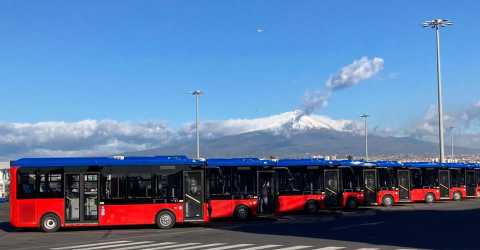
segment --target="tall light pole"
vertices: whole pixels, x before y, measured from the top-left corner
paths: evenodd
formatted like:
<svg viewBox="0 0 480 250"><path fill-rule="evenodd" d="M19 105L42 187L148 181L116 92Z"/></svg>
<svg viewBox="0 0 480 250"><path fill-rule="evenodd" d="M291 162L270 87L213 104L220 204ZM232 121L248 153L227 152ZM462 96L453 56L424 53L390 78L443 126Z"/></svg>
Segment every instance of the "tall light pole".
<svg viewBox="0 0 480 250"><path fill-rule="evenodd" d="M367 114L362 114L360 117L364 119L364 125L365 141L365 161L368 161L368 127L367 118L370 116Z"/></svg>
<svg viewBox="0 0 480 250"><path fill-rule="evenodd" d="M449 133L450 131L451 139L451 155L450 157L453 162L454 156L454 138L453 129L455 128L454 126L450 126L449 128L448 126Z"/></svg>
<svg viewBox="0 0 480 250"><path fill-rule="evenodd" d="M199 98L203 93L203 92L199 90L196 90L191 93L195 96L195 117L196 123L195 121L196 139L196 157L197 159L200 158L200 145L199 126Z"/></svg>
<svg viewBox="0 0 480 250"><path fill-rule="evenodd" d="M439 32L440 28L444 27L448 25L452 25L453 23L445 19L436 19L424 22L422 27L429 27L435 29L436 39L436 68L437 82L438 110L439 135L439 145L440 151L439 162L442 163L444 162L444 142L443 119L442 95L441 63L440 65L440 34Z"/></svg>

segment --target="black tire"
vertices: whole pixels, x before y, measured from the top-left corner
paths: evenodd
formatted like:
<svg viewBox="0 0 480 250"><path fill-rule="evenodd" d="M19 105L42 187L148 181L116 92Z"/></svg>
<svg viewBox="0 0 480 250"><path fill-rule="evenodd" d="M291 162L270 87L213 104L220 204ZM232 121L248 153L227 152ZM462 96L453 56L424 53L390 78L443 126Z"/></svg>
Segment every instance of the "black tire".
<svg viewBox="0 0 480 250"><path fill-rule="evenodd" d="M427 193L425 197L425 202L428 203L433 203L435 201L435 197L433 193Z"/></svg>
<svg viewBox="0 0 480 250"><path fill-rule="evenodd" d="M344 207L348 210L353 210L357 209L358 205L358 203L357 199L353 198L349 198L351 199L348 199L346 203L346 207Z"/></svg>
<svg viewBox="0 0 480 250"><path fill-rule="evenodd" d="M166 210L159 212L156 217L156 226L160 229L168 229L173 227L176 223L176 219L175 215L171 212Z"/></svg>
<svg viewBox="0 0 480 250"><path fill-rule="evenodd" d="M385 195L382 200L382 205L386 207L390 207L393 206L394 202L394 198L390 195Z"/></svg>
<svg viewBox="0 0 480 250"><path fill-rule="evenodd" d="M459 192L454 192L453 195L453 199L454 201L458 201L462 200L462 194Z"/></svg>
<svg viewBox="0 0 480 250"><path fill-rule="evenodd" d="M317 213L319 209L319 207L318 202L317 202L313 200L309 200L305 205L305 209L306 213L313 214Z"/></svg>
<svg viewBox="0 0 480 250"><path fill-rule="evenodd" d="M243 205L239 205L235 210L235 218L241 221L244 221L249 219L250 215L250 209L247 207Z"/></svg>
<svg viewBox="0 0 480 250"><path fill-rule="evenodd" d="M58 216L56 214L52 213L48 213L43 216L40 222L40 227L42 231L49 233L58 231L60 228L60 220Z"/></svg>

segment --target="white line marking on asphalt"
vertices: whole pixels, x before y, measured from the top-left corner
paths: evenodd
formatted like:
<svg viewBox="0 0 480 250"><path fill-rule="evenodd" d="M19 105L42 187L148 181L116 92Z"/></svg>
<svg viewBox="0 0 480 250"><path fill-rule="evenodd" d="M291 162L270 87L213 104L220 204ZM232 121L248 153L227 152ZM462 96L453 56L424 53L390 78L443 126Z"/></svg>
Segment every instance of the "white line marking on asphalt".
<svg viewBox="0 0 480 250"><path fill-rule="evenodd" d="M347 248L345 247L341 247L331 246L327 246L329 247L325 247L314 249L315 250L337 250Z"/></svg>
<svg viewBox="0 0 480 250"><path fill-rule="evenodd" d="M224 245L227 243L211 243L213 244L200 245L192 246L188 247L176 248L176 250L188 250L195 249L206 248L211 249L208 247L221 246L219 245ZM142 249L145 250L156 250L160 248L145 248L147 249Z"/></svg>
<svg viewBox="0 0 480 250"><path fill-rule="evenodd" d="M90 244L79 245L73 246L60 247L54 248L50 248L53 250L72 249L84 247L97 246L113 244L124 243L132 242L130 241L112 241L110 242L105 242Z"/></svg>
<svg viewBox="0 0 480 250"><path fill-rule="evenodd" d="M244 247L251 246L254 244L234 244L236 245L231 245L219 247L213 248L209 248L209 250L224 250L228 249Z"/></svg>
<svg viewBox="0 0 480 250"><path fill-rule="evenodd" d="M183 247L195 245L199 245L201 243L182 243L184 244L179 244L164 246L157 247L151 248L146 248L141 250L152 250L169 249L179 247Z"/></svg>
<svg viewBox="0 0 480 250"><path fill-rule="evenodd" d="M151 247L162 246L176 244L176 242L163 242L159 243L154 243L152 244L132 246L120 248L116 248L115 250L129 250L142 248L147 247Z"/></svg>
<svg viewBox="0 0 480 250"><path fill-rule="evenodd" d="M271 248L277 247L281 247L283 245L261 245L263 246L259 246L246 248L240 249L243 250L259 250Z"/></svg>
<svg viewBox="0 0 480 250"><path fill-rule="evenodd" d="M141 242L136 242L124 243L107 245L92 247L82 248L84 247L76 247L73 249L84 250L94 250L103 249L112 248L116 249L116 247L128 246L144 244L151 243L154 241L139 241Z"/></svg>
<svg viewBox="0 0 480 250"><path fill-rule="evenodd" d="M277 250L295 250L309 248L313 246L291 246L293 247L288 247L276 249Z"/></svg>

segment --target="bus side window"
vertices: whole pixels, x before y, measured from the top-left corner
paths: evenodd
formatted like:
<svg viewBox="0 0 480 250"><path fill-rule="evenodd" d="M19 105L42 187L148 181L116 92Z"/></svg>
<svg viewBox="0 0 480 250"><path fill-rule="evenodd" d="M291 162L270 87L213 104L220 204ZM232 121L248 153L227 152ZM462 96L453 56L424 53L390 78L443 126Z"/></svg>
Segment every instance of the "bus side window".
<svg viewBox="0 0 480 250"><path fill-rule="evenodd" d="M108 203L111 202L117 203L121 203L125 201L126 197L126 170L120 168L113 170L113 168L108 168L107 166L102 174L102 178L101 185L102 189L101 193L102 199Z"/></svg>
<svg viewBox="0 0 480 250"><path fill-rule="evenodd" d="M412 188L421 188L423 187L421 171L417 169L413 169L409 172L411 172L411 184Z"/></svg>
<svg viewBox="0 0 480 250"><path fill-rule="evenodd" d="M127 180L128 184L128 198L131 199L131 198L136 199L148 199L152 198L152 185L151 176L149 173L145 174L139 173L129 173L128 176Z"/></svg>
<svg viewBox="0 0 480 250"><path fill-rule="evenodd" d="M39 192L38 197L41 198L59 198L63 197L63 179L62 177L63 175L61 170L50 170L48 171L43 171L38 175L39 187Z"/></svg>
<svg viewBox="0 0 480 250"><path fill-rule="evenodd" d="M233 181L232 190L232 194L235 195L235 198L248 198L252 196L256 195L256 171L252 170L246 170L236 169L236 170L233 174L232 172Z"/></svg>
<svg viewBox="0 0 480 250"><path fill-rule="evenodd" d="M154 197L156 201L154 202L162 202L166 203L171 202L178 202L182 199L183 195L183 174L181 170L173 166L170 168L161 170L155 174L155 193Z"/></svg>
<svg viewBox="0 0 480 250"><path fill-rule="evenodd" d="M25 172L22 171L18 173L18 189L17 194L18 198L35 198L37 189L36 188L36 175L34 171L30 171L30 172L25 171Z"/></svg>
<svg viewBox="0 0 480 250"><path fill-rule="evenodd" d="M231 169L229 168L222 169L218 168L207 169L208 177L208 185L209 195L211 199L218 198L226 198L226 199L230 198L231 193Z"/></svg>

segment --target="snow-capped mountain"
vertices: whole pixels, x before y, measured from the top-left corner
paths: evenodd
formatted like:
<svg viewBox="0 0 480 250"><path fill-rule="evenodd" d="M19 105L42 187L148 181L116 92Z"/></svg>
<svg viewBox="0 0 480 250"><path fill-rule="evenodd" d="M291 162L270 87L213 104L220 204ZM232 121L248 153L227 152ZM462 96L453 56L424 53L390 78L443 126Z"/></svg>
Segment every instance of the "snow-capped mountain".
<svg viewBox="0 0 480 250"><path fill-rule="evenodd" d="M265 117L250 119L231 119L219 121L209 121L201 123L202 137L209 138L215 138L259 131L268 131L277 134L284 134L288 135L292 133L313 130L329 130L341 132L357 132L359 127L356 122L349 120L336 120L323 115L306 114L299 110L292 111ZM187 124L178 132L181 137L187 137L193 134L195 128L193 124Z"/></svg>
<svg viewBox="0 0 480 250"><path fill-rule="evenodd" d="M269 156L288 157L302 157L312 155L338 155L344 157L348 155L363 155L364 149L364 136L360 133L363 129L363 124L349 120L336 120L322 115L306 114L298 110L270 116L252 119L233 119L218 121L210 121L201 123L201 151L203 156L208 157L265 157ZM369 148L372 155L424 154L432 154L436 152L436 144L408 137L381 136L372 132L369 137ZM135 152L128 153L128 155L153 155L180 154L195 155L194 124L188 124L177 132L177 139L157 148ZM470 149L458 148L456 152L475 152Z"/></svg>

